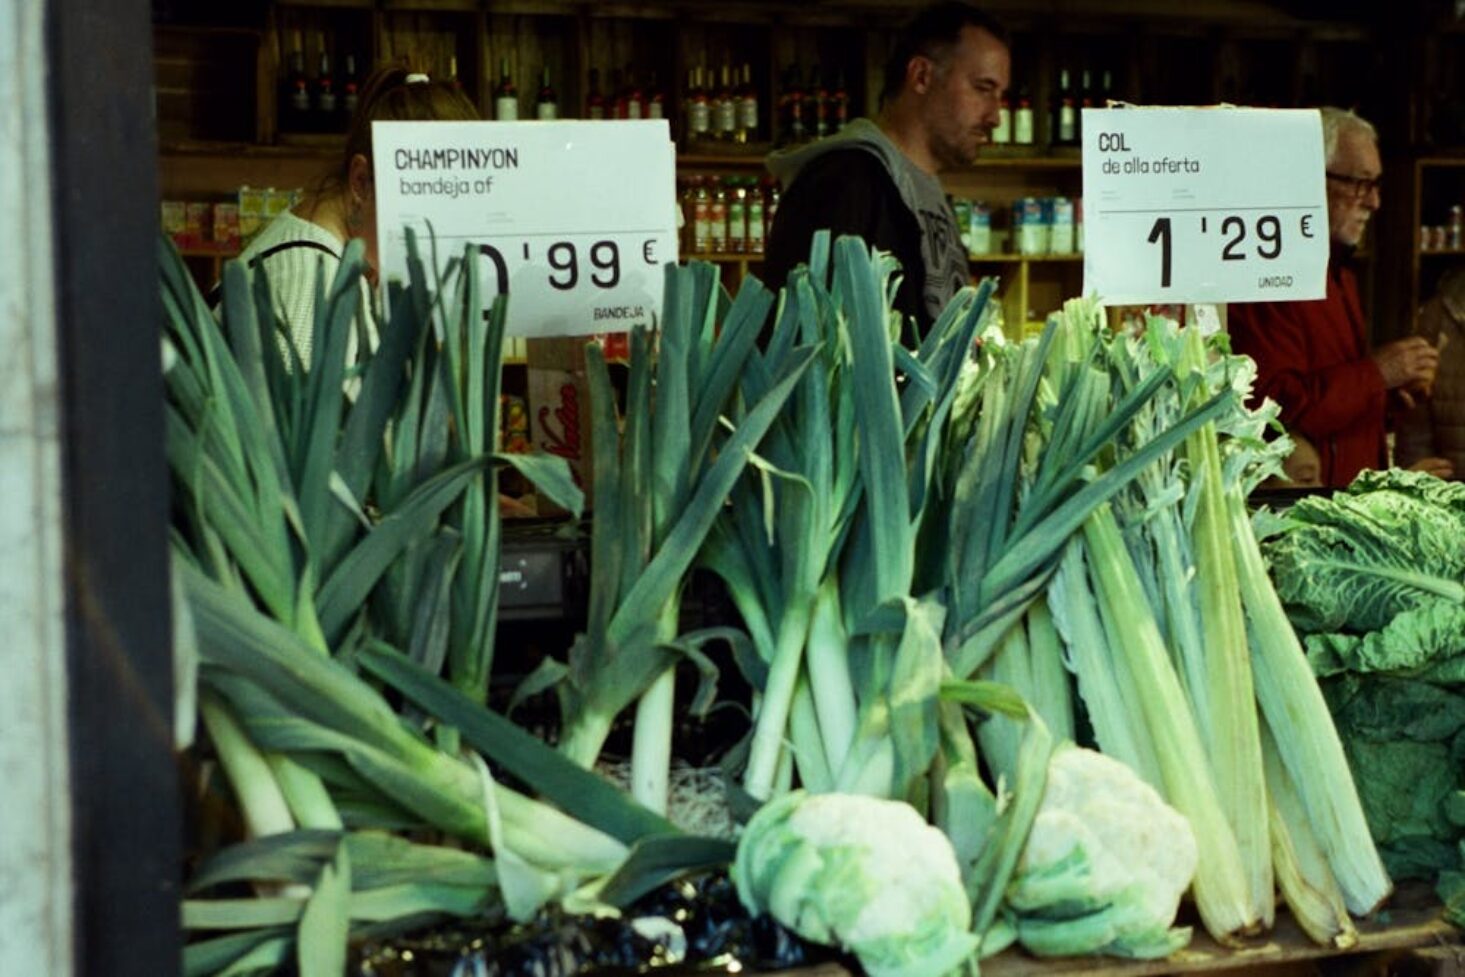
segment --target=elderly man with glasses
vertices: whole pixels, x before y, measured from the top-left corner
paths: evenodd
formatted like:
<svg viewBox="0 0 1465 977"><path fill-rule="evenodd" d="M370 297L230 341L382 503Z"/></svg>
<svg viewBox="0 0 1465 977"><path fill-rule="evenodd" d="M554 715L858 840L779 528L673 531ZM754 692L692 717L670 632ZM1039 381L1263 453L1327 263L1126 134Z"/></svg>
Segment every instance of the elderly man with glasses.
<svg viewBox="0 0 1465 977"><path fill-rule="evenodd" d="M1429 393L1439 364L1438 351L1417 335L1370 350L1367 328L1350 259L1379 203L1381 165L1374 126L1350 111L1329 107L1321 108L1332 255L1329 265L1325 298L1316 301L1233 304L1228 312L1233 349L1253 357L1259 366L1255 396L1274 398L1281 406L1283 423L1294 437L1305 439L1316 449L1323 486L1346 486L1361 469L1386 467L1386 424L1390 407L1409 409ZM1412 467L1449 478L1450 463L1433 457L1419 460Z"/></svg>

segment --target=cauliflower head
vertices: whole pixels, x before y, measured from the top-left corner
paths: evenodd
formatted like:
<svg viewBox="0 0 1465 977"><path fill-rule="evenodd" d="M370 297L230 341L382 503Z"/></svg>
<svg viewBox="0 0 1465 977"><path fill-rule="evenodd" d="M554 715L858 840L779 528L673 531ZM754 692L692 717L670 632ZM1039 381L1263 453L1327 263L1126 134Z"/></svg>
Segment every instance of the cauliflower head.
<svg viewBox="0 0 1465 977"><path fill-rule="evenodd" d="M1181 897L1193 878L1198 858L1194 834L1187 820L1164 802L1158 793L1122 762L1093 751L1070 745L1058 749L1050 762L1047 788L1005 899L1021 943L1034 954L1054 956L1101 952L1121 956L1149 958L1166 956L1189 943L1189 928L1171 928Z"/></svg>
<svg viewBox="0 0 1465 977"><path fill-rule="evenodd" d="M970 931L971 913L954 850L946 836L903 802L843 794L810 795L800 790L768 802L749 822L739 842L732 874L743 904L753 913L766 912L807 940L843 947L855 954L871 977L941 977L974 953L979 940Z"/></svg>

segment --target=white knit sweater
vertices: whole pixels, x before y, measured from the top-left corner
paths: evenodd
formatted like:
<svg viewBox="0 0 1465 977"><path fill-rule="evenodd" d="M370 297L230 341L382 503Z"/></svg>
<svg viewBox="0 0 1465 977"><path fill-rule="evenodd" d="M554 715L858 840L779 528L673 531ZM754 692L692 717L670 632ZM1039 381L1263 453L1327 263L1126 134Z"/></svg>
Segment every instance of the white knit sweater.
<svg viewBox="0 0 1465 977"><path fill-rule="evenodd" d="M258 256L280 245L295 242L312 242L328 249L329 254L314 247L290 247L272 254L254 267L267 273L276 314L285 323L298 355L307 366L310 361L317 296L326 294L338 270L343 243L324 228L287 210L275 217L251 242L239 258L250 263ZM363 319L370 344L374 346L377 331L370 287L363 277L361 284ZM348 344L348 362L355 360L356 334L354 329Z"/></svg>

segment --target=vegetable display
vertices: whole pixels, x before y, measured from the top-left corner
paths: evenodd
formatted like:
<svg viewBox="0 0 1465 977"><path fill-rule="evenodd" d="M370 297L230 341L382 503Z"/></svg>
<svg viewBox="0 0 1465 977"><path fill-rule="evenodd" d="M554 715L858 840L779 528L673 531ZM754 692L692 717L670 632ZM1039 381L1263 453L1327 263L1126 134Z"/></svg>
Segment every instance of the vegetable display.
<svg viewBox="0 0 1465 977"><path fill-rule="evenodd" d="M871 974L939 977L1017 943L1035 953L1165 957L1190 939L1174 918L1187 891L1214 938L1236 945L1272 926L1275 888L1314 940L1345 947L1390 889L1338 733L1287 614L1379 635L1404 617L1412 636L1330 638L1309 653L1358 663L1451 628L1449 579L1410 577L1393 551L1365 567L1389 527L1349 557L1293 534L1272 545L1272 563L1325 563L1274 590L1244 499L1277 466L1286 444L1263 440L1276 408L1244 408L1253 368L1216 340L1153 318L1143 334L1111 333L1094 301L1072 301L1035 337L1005 337L990 283L961 291L919 344L902 346L895 262L854 239L816 236L809 261L776 297L751 278L733 299L709 266L668 267L659 332L635 334L620 398L598 346L587 349L595 480L589 607L584 633L524 685L558 692L563 722L551 746L491 708L500 531L495 472L511 465L557 503L577 512L582 498L559 460L496 453L499 360L508 314L503 298L484 316L471 254L435 273L409 237L411 278L388 286L382 342L347 355L363 263L353 247L323 298L307 365L280 343L265 277L231 264L217 322L170 250L163 255L170 459L178 489L174 563L198 658L198 711L249 833L245 843L213 854L194 875L185 909L189 974L240 973L293 963L305 977L340 973L349 941L447 918L529 920L549 905L610 916L686 873L730 870L742 904L810 940L847 948ZM737 845L688 833L665 818L677 666L692 663L701 682L686 711L701 717L723 688L709 642L725 642L751 691L749 737L729 759L742 833ZM682 593L698 567L720 578L740 620L683 634ZM629 793L590 772L612 728L635 707ZM1352 589L1303 609L1292 588L1302 577Z"/></svg>

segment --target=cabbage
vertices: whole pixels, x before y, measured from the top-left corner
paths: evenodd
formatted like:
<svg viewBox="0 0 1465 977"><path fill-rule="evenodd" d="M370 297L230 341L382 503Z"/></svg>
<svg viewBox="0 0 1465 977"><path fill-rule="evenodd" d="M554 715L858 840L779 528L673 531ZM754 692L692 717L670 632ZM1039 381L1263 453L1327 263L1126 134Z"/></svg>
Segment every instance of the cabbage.
<svg viewBox="0 0 1465 977"><path fill-rule="evenodd" d="M1465 603L1465 485L1445 482L1421 472L1363 472L1344 493L1301 500L1287 512L1292 527L1268 548L1274 584L1294 623L1303 631L1364 633L1385 628L1397 614L1442 601L1457 606Z"/></svg>
<svg viewBox="0 0 1465 977"><path fill-rule="evenodd" d="M1288 528L1266 548L1277 590L1300 633L1335 720L1370 829L1391 874L1400 878L1452 876L1461 864L1462 818L1451 814L1465 790L1465 542L1465 486L1416 472L1363 472L1345 491L1302 500L1287 511Z"/></svg>

